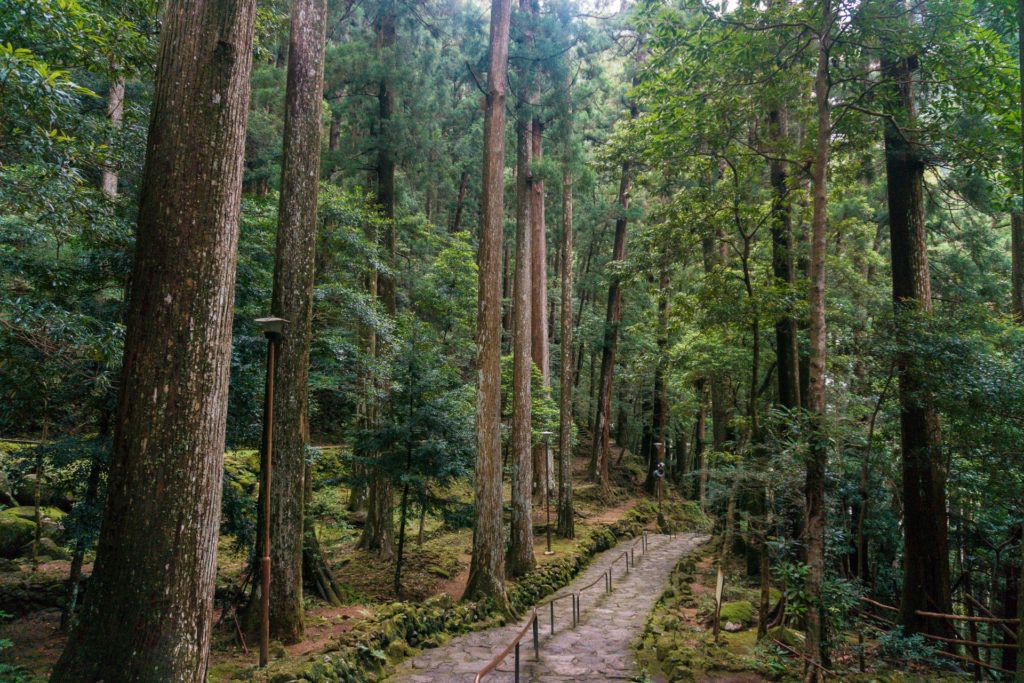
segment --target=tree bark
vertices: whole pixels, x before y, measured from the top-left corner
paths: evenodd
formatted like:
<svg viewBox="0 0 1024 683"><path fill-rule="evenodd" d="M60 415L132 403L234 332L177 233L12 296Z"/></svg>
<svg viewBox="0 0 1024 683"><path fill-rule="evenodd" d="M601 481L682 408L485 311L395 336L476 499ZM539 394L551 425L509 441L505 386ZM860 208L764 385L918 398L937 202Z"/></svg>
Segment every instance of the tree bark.
<svg viewBox="0 0 1024 683"><path fill-rule="evenodd" d="M390 73L396 36L396 16L391 0L385 0L378 18L378 44L384 73L378 84L378 101L379 131L377 143L377 203L384 219L384 227L380 242L389 265L394 265L396 245L395 206L395 159L391 129L395 100ZM375 551L383 558L390 558L393 554L394 524L393 486L385 470L380 464L371 467L366 521L359 544L359 548ZM378 294L385 312L392 317L397 313L396 288L393 268L391 273L378 272Z"/></svg>
<svg viewBox="0 0 1024 683"><path fill-rule="evenodd" d="M817 131L812 179L812 218L809 272L810 284L810 346L808 396L811 425L805 485L805 536L809 571L807 580L808 604L807 612L806 655L816 664L827 664L826 631L822 589L825 567L825 534L827 510L825 499L825 481L827 464L826 405L826 351L825 278L828 166L830 153L831 123L829 56L833 11L829 0L824 0L818 39L817 67L814 88L817 118ZM810 666L806 676L817 681L823 677L818 666Z"/></svg>
<svg viewBox="0 0 1024 683"><path fill-rule="evenodd" d="M541 372L544 390L549 391L551 385L547 280L547 260L544 181L531 175L531 203L530 222L531 257L532 261L530 290L531 304L531 353L533 362ZM540 496L543 486L547 486L548 494L554 493L554 473L553 452L541 442L533 447L533 491ZM531 127L531 164L539 163L543 156L542 133L542 122L534 116ZM536 3L532 3L531 13L539 10Z"/></svg>
<svg viewBox="0 0 1024 683"><path fill-rule="evenodd" d="M139 212L136 251L107 498L95 565L79 622L50 678L60 683L83 681L206 681L220 514L231 341L232 311L255 8L254 0L172 0L165 6Z"/></svg>
<svg viewBox="0 0 1024 683"><path fill-rule="evenodd" d="M791 288L796 281L793 253L792 222L788 182L788 173L785 161L773 158L769 164L770 177L773 190L771 227L773 276L780 282ZM787 315L775 321L777 379L779 405L790 410L800 406L800 392L797 322L795 316ZM781 107L769 112L771 136L778 147L788 136L787 111Z"/></svg>
<svg viewBox="0 0 1024 683"><path fill-rule="evenodd" d="M572 487L573 451L572 444L574 374L572 359L573 337L573 309L572 305L573 287L572 269L573 265L573 179L571 163L571 128L566 133L566 147L562 171L562 202L563 224L561 251L560 372L558 493L557 504L557 533L564 538L574 538L574 517ZM567 116L571 127L572 111L570 106Z"/></svg>
<svg viewBox="0 0 1024 683"><path fill-rule="evenodd" d="M897 352L896 369L899 384L904 518L904 559L900 622L908 633L923 632L951 637L952 629L945 620L924 618L916 614L918 610L951 613L946 504L946 473L941 448L941 437L938 415L916 367L917 363L913 350ZM914 126L913 78L908 59L887 54L882 61L883 75L888 81L887 111L901 126L886 122L884 135L890 232L891 264L897 340L903 345L912 342L907 317L930 312L932 308L924 216L923 180L924 168L916 141L907 137L907 130Z"/></svg>
<svg viewBox="0 0 1024 683"><path fill-rule="evenodd" d="M293 0L291 12L280 197L271 314L289 321L278 344L275 371L274 465L271 471L271 546L270 637L286 643L299 642L304 631L303 589L303 535L306 452L309 442L308 413L308 382L317 228L317 208L320 167L320 145L326 15L326 0ZM258 605L260 581L254 579L251 602Z"/></svg>
<svg viewBox="0 0 1024 683"><path fill-rule="evenodd" d="M476 425L475 508L471 565L464 599L490 598L500 609L508 611L509 605L504 583L504 551L502 513L500 423L501 383L501 255L502 250L504 145L507 65L511 0L491 0L489 61L485 107L483 173L481 208L482 216L478 262L478 301L476 347L477 394L476 401Z"/></svg>
<svg viewBox="0 0 1024 683"><path fill-rule="evenodd" d="M536 564L533 548L532 495L534 460L532 450L532 340L533 306L531 286L533 233L532 210L534 206L531 162L532 152L531 129L531 77L523 73L524 85L520 94L516 125L517 156L516 161L516 230L513 296L513 395L512 440L512 500L510 540L506 569L508 576L519 577L531 570ZM527 50L532 43L532 28L524 30L523 44ZM524 14L529 11L529 0L520 0L520 11Z"/></svg>
<svg viewBox="0 0 1024 683"><path fill-rule="evenodd" d="M123 75L118 69L115 59L111 59L111 66L114 73L108 91L107 116L111 129L118 130L122 127L124 105L125 87L125 79ZM106 163L101 171L101 189L108 198L113 199L118 196L118 174L117 169Z"/></svg>
<svg viewBox="0 0 1024 683"><path fill-rule="evenodd" d="M609 286L605 326L603 337L595 426L590 467L590 478L604 488L609 487L610 416L614 365L618 341L618 328L621 317L621 284L618 276L612 274ZM625 257L626 234L628 223L626 213L628 209L632 179L631 163L625 160L622 167L618 199L620 214L616 220L612 262L622 262Z"/></svg>

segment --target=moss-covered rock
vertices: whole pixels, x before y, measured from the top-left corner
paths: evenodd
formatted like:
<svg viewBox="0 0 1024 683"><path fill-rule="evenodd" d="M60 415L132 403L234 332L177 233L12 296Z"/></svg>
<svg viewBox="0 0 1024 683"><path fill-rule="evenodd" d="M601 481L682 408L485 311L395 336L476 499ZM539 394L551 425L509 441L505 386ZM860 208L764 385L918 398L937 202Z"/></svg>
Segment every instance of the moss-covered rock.
<svg viewBox="0 0 1024 683"><path fill-rule="evenodd" d="M745 625L753 624L755 611L751 602L744 600L732 602L726 602L722 604L720 614L720 619L722 623L729 621Z"/></svg>
<svg viewBox="0 0 1024 683"><path fill-rule="evenodd" d="M20 506L0 511L0 556L9 559L25 555L27 545L34 539L35 531L35 508L31 506ZM54 507L40 507L42 533L45 537L53 539L59 538L62 531L62 520L65 516L64 512Z"/></svg>
<svg viewBox="0 0 1024 683"><path fill-rule="evenodd" d="M23 547L34 539L35 526L33 522L15 514L8 514L10 510L0 512L0 557L11 559L18 557ZM21 508L11 508L16 510Z"/></svg>

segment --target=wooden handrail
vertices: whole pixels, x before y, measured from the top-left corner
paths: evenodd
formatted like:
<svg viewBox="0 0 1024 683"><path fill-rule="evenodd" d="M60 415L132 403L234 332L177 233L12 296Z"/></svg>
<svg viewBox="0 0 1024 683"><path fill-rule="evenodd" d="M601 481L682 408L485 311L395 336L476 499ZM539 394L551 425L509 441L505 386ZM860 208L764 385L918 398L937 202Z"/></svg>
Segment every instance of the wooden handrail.
<svg viewBox="0 0 1024 683"><path fill-rule="evenodd" d="M1002 673L1013 674L1014 672L995 665L984 662L971 657L948 652L944 650L936 650L934 654L966 662L990 669Z"/></svg>
<svg viewBox="0 0 1024 683"><path fill-rule="evenodd" d="M494 670L514 649L519 643L528 630L538 619L537 609L533 608L531 617L512 641L508 644L504 650L495 657L476 674L475 683L480 683L483 677Z"/></svg>
<svg viewBox="0 0 1024 683"><path fill-rule="evenodd" d="M1014 618L986 617L978 616L959 615L947 614L918 610L914 613L919 616L938 618L943 618L952 620L976 622L981 623L992 623L1019 624L1021 620Z"/></svg>
<svg viewBox="0 0 1024 683"><path fill-rule="evenodd" d="M895 612L899 612L899 609L895 607L881 603L861 595L860 600L877 607L887 610Z"/></svg>
<svg viewBox="0 0 1024 683"><path fill-rule="evenodd" d="M928 639L947 643L958 644L966 646L977 647L992 649L1008 649L1017 650L1018 646L1014 643L988 643L977 641L967 640L935 635L922 632L919 634Z"/></svg>

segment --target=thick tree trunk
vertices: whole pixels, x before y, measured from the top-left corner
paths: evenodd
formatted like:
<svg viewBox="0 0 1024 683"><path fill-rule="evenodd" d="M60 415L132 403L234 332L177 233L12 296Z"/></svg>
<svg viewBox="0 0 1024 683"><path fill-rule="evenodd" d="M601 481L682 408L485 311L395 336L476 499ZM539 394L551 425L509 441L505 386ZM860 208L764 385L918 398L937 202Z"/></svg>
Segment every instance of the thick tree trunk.
<svg viewBox="0 0 1024 683"><path fill-rule="evenodd" d="M822 608L825 561L825 535L827 510L825 499L825 482L828 452L825 420L826 410L826 352L825 277L828 167L830 152L831 122L829 62L830 34L833 15L829 0L824 0L822 21L818 41L817 69L814 87L817 116L817 132L812 179L812 217L810 255L810 323L809 338L810 344L808 404L811 417L810 452L807 459L805 489L805 532L808 567L807 590L809 599L807 611L806 654L817 664L827 663L825 615ZM819 669L813 665L808 671L808 678L816 680L823 678Z"/></svg>
<svg viewBox="0 0 1024 683"><path fill-rule="evenodd" d="M564 538L574 538L574 515L572 489L573 450L572 445L573 405L573 368L572 357L573 335L573 311L572 307L573 285L572 271L573 265L573 198L571 158L571 129L567 135L565 155L562 172L562 199L563 229L561 249L560 373L558 493L557 504L557 533ZM572 109L567 114L571 121Z"/></svg>
<svg viewBox="0 0 1024 683"><path fill-rule="evenodd" d="M396 19L391 0L385 0L378 21L378 41L384 75L378 83L378 101L379 131L377 143L377 203L385 220L380 242L388 263L394 265L396 242L395 209L395 168L394 143L391 130L395 99L395 94L391 83L390 70L393 65L393 53L396 37ZM359 548L376 551L382 558L390 558L393 554L394 523L393 486L382 466L371 467L371 477L366 521L359 544ZM378 293L386 313L393 317L397 312L395 278L393 272L378 274Z"/></svg>
<svg viewBox="0 0 1024 683"><path fill-rule="evenodd" d="M618 341L618 328L621 317L621 284L619 278L613 274L609 287L605 325L603 338L595 423L590 470L591 479L606 489L609 485L610 418L612 403L613 374ZM625 257L626 234L628 223L626 213L628 209L632 179L631 163L625 160L622 167L618 199L620 214L616 221L612 261L621 262Z"/></svg>
<svg viewBox="0 0 1024 683"><path fill-rule="evenodd" d="M531 387L533 361L531 353L532 303L531 299L533 182L531 174L531 120L528 106L531 96L527 85L520 94L516 125L517 156L516 161L516 248L513 293L513 390L512 449L511 458L512 472L510 541L506 566L507 576L516 577L524 575L536 565L533 549L532 508L532 494L533 478ZM523 42L528 45L532 42L531 32L527 28ZM528 1L520 0L520 10L524 9Z"/></svg>
<svg viewBox="0 0 1024 683"><path fill-rule="evenodd" d="M139 214L135 261L107 498L95 565L79 622L53 672L52 681L206 681L219 527L231 341L232 310L255 7L253 0L173 0L165 6Z"/></svg>
<svg viewBox="0 0 1024 683"><path fill-rule="evenodd" d="M270 637L289 644L300 640L304 630L302 562L306 452L309 443L308 414L308 376L317 229L317 216L326 6L324 0L294 0L291 13L281 185L271 314L290 321L278 343L275 372L274 462L271 487L271 558ZM258 605L260 581L254 580L251 601Z"/></svg>
<svg viewBox="0 0 1024 683"><path fill-rule="evenodd" d="M532 265L530 289L531 305L531 351L533 362L541 372L544 389L548 391L551 385L547 283L547 260L544 181L540 179L531 179L531 228L530 232ZM539 442L533 449L533 491L540 496L543 486L547 486L548 494L554 493L554 478L553 451ZM531 127L531 164L539 163L543 154L541 121L534 116ZM531 7L538 8L535 2Z"/></svg>
<svg viewBox="0 0 1024 683"><path fill-rule="evenodd" d="M509 610L504 584L504 548L502 514L500 423L501 383L501 264L503 210L503 190L506 84L511 0L491 0L489 63L485 107L483 174L481 208L482 217L478 263L479 267L476 366L477 375L476 426L475 508L471 565L464 599L491 598L499 609Z"/></svg>
<svg viewBox="0 0 1024 683"><path fill-rule="evenodd" d="M770 177L773 190L771 230L772 240L772 260L773 274L777 281L791 287L796 283L796 276L793 255L792 221L789 197L788 173L785 161L774 159L770 162ZM777 383L779 405L790 410L800 406L800 388L797 325L796 317L786 315L775 322ZM782 143L788 137L787 110L780 108L769 113L772 139L777 143Z"/></svg>
<svg viewBox="0 0 1024 683"><path fill-rule="evenodd" d="M896 370L899 384L903 487L904 535L903 579L900 622L909 633L921 631L938 635L953 635L948 621L924 618L916 614L917 610L951 613L951 606L945 485L946 479L938 415L917 371L913 351L905 350L896 355ZM888 55L883 61L883 75L889 82L888 110L903 129L887 121L884 133L893 292L898 340L903 345L912 342L908 317L930 312L932 308L924 216L923 179L924 167L916 142L907 137L907 130L913 127L915 118L910 60Z"/></svg>
<svg viewBox="0 0 1024 683"><path fill-rule="evenodd" d="M122 126L124 106L125 86L125 78L117 69L116 60L111 60L111 65L114 72L108 91L107 116L110 125L113 130L119 130ZM106 163L101 171L101 189L108 198L116 198L118 191L118 173L115 167Z"/></svg>

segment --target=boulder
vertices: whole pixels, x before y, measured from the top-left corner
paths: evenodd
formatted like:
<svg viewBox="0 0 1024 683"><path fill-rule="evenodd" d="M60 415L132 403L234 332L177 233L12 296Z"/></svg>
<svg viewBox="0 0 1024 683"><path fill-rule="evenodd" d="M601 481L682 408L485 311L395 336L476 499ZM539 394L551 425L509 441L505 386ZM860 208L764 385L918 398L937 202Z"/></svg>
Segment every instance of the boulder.
<svg viewBox="0 0 1024 683"><path fill-rule="evenodd" d="M0 511L0 558L12 559L21 555L26 545L35 539L35 508L30 506L21 506ZM49 507L44 507L39 510L42 518L42 530L43 536L49 539L54 539L59 537L62 530L61 521L65 515L60 509Z"/></svg>
<svg viewBox="0 0 1024 683"><path fill-rule="evenodd" d="M724 631L732 633L738 632L744 629L744 624L731 621L727 621L722 627Z"/></svg>
<svg viewBox="0 0 1024 683"><path fill-rule="evenodd" d="M7 559L17 558L23 546L33 540L35 531L35 526L33 522L17 515L7 514L10 510L0 511L0 557Z"/></svg>
<svg viewBox="0 0 1024 683"><path fill-rule="evenodd" d="M740 601L726 602L721 605L720 618L723 623L729 621L741 624L749 624L753 622L755 610L751 602L746 600L738 600Z"/></svg>

